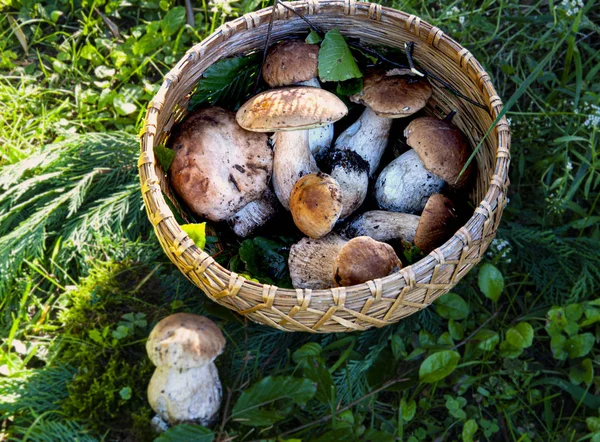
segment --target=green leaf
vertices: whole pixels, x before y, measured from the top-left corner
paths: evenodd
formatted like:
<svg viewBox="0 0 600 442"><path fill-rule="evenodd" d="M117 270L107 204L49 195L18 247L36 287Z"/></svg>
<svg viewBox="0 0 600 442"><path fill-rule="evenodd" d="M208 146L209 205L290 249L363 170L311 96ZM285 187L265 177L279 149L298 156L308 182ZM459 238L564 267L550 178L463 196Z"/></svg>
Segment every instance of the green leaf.
<svg viewBox="0 0 600 442"><path fill-rule="evenodd" d="M496 303L499 299L504 287L504 280L501 272L494 266L492 264L486 263L481 268L478 275L478 284L480 289L484 294L484 295Z"/></svg>
<svg viewBox="0 0 600 442"><path fill-rule="evenodd" d="M187 234L200 249L204 249L206 245L206 222L201 223L193 224L185 224L181 225L182 230Z"/></svg>
<svg viewBox="0 0 600 442"><path fill-rule="evenodd" d="M419 377L422 382L429 383L433 383L443 379L453 372L457 365L460 358L459 352L448 350L444 350L430 355L421 365L419 371Z"/></svg>
<svg viewBox="0 0 600 442"><path fill-rule="evenodd" d="M120 115L124 116L129 115L135 112L137 108L136 104L132 102L126 97L122 94L117 94L113 100L113 105L115 109Z"/></svg>
<svg viewBox="0 0 600 442"><path fill-rule="evenodd" d="M405 357L407 353L406 352L406 348L403 340L401 335L397 334L396 334L392 336L391 343L391 348L393 355L396 360L400 358L401 357Z"/></svg>
<svg viewBox="0 0 600 442"><path fill-rule="evenodd" d="M449 320L448 326L449 332L451 336L454 340L459 340L463 339L464 335L464 328L462 324L452 319Z"/></svg>
<svg viewBox="0 0 600 442"><path fill-rule="evenodd" d="M352 95L357 94L362 91L363 85L363 78L358 78L356 79L351 79L343 82L339 82L336 88L336 93L339 95Z"/></svg>
<svg viewBox="0 0 600 442"><path fill-rule="evenodd" d="M293 404L303 405L309 400L313 398L316 392L316 386L311 380L295 378L291 376L270 376L264 378L243 392L233 408L231 417L242 424L250 426L269 426L280 420L284 419L292 410Z"/></svg>
<svg viewBox="0 0 600 442"><path fill-rule="evenodd" d="M194 92L190 99L188 107L190 111L203 106L209 105L213 106L220 105L234 110L238 108L251 92L260 64L261 57L257 54L245 57L236 57L223 59L213 64L204 72L202 77L197 84Z"/></svg>
<svg viewBox="0 0 600 442"><path fill-rule="evenodd" d="M473 339L476 343L476 347L481 350L486 351L492 351L497 345L499 341L499 337L498 333L492 330L488 329L482 329L477 332L473 337Z"/></svg>
<svg viewBox="0 0 600 442"><path fill-rule="evenodd" d="M345 81L350 79L363 77L346 42L338 29L332 29L326 33L318 55L318 62L319 78L323 81Z"/></svg>
<svg viewBox="0 0 600 442"><path fill-rule="evenodd" d="M101 344L105 341L104 340L101 334L98 330L94 329L88 331L88 336L95 342Z"/></svg>
<svg viewBox="0 0 600 442"><path fill-rule="evenodd" d="M470 420L466 421L463 427L462 434L463 441L468 442L473 442L473 437L476 433L478 429L478 425L474 419L468 419Z"/></svg>
<svg viewBox="0 0 600 442"><path fill-rule="evenodd" d="M586 355L590 352L593 347L595 340L595 336L591 333L585 333L570 338L564 343L564 347L570 359L571 358L575 358L582 357Z"/></svg>
<svg viewBox="0 0 600 442"><path fill-rule="evenodd" d="M299 363L304 362L307 358L312 357L318 356L322 353L323 349L321 345L315 342L311 342L305 344L293 353L292 358L294 362Z"/></svg>
<svg viewBox="0 0 600 442"><path fill-rule="evenodd" d="M580 320L583 315L584 311L583 306L580 304L571 304L566 307L565 311L566 317L568 321L573 321L575 322Z"/></svg>
<svg viewBox="0 0 600 442"><path fill-rule="evenodd" d="M513 327L509 329L506 334L506 340L512 347L521 349L530 347L533 341L534 333L532 326L526 322L522 322Z"/></svg>
<svg viewBox="0 0 600 442"><path fill-rule="evenodd" d="M578 385L581 383L586 383L584 384L589 385L593 382L594 371L593 367L592 360L588 358L586 358L579 364L571 367L569 371L569 379L573 384Z"/></svg>
<svg viewBox="0 0 600 442"><path fill-rule="evenodd" d="M434 305L437 313L444 318L457 320L464 319L469 315L469 306L460 295L451 292L442 296L435 301Z"/></svg>
<svg viewBox="0 0 600 442"><path fill-rule="evenodd" d="M160 24L162 31L164 36L170 36L174 34L185 24L186 20L186 12L185 7L181 6L176 6L169 11L162 20Z"/></svg>
<svg viewBox="0 0 600 442"><path fill-rule="evenodd" d="M279 286L290 286L287 262L287 253L284 252L285 245L270 239L260 237L252 238L243 241L239 250L239 256L244 263L249 274L263 282L269 284L275 284Z"/></svg>
<svg viewBox="0 0 600 442"><path fill-rule="evenodd" d="M214 433L209 429L200 425L190 424L180 424L170 428L155 439L154 442L212 442L214 439Z"/></svg>
<svg viewBox="0 0 600 442"><path fill-rule="evenodd" d="M387 432L370 428L365 431L364 435L361 436L360 439L361 442L393 442L397 440L394 435Z"/></svg>
<svg viewBox="0 0 600 442"><path fill-rule="evenodd" d="M314 382L317 388L315 396L315 399L323 403L327 404L336 405L331 403L335 398L335 393L336 389L331 374L320 359L316 357L310 356L305 360L304 367L304 376Z"/></svg>
<svg viewBox="0 0 600 442"><path fill-rule="evenodd" d="M316 44L322 41L323 40L319 34L313 30L312 29L307 37L306 36L305 42L309 44Z"/></svg>
<svg viewBox="0 0 600 442"><path fill-rule="evenodd" d="M560 388L571 395L576 402L581 402L588 407L592 409L599 410L600 408L600 397L594 395L588 392L584 389L569 382L564 379L553 377L546 377L535 381L530 384L530 388L533 388L539 385L545 386L549 384Z"/></svg>
<svg viewBox="0 0 600 442"><path fill-rule="evenodd" d="M417 407L416 402L414 399L407 400L403 397L400 404L401 409L402 417L405 422L411 421L415 417Z"/></svg>
<svg viewBox="0 0 600 442"><path fill-rule="evenodd" d="M154 147L154 153L156 158L164 171L167 173L176 154L174 150L168 148L161 144Z"/></svg>
<svg viewBox="0 0 600 442"><path fill-rule="evenodd" d="M132 391L130 387L123 387L119 392L120 397L125 400L127 400L131 399L132 395Z"/></svg>
<svg viewBox="0 0 600 442"><path fill-rule="evenodd" d="M590 417L586 418L586 423L587 427L590 432L600 432L600 418L596 417Z"/></svg>
<svg viewBox="0 0 600 442"><path fill-rule="evenodd" d="M564 346L566 342L567 338L562 334L558 334L551 337L551 348L554 358L558 360L563 360L567 359L567 353Z"/></svg>
<svg viewBox="0 0 600 442"><path fill-rule="evenodd" d="M523 348L521 347L516 347L510 344L511 343L505 340L500 345L500 354L502 357L506 357L514 359L521 355L523 352Z"/></svg>
<svg viewBox="0 0 600 442"><path fill-rule="evenodd" d="M145 35L135 42L132 48L134 55L139 56L143 56L148 54L154 51L160 47L163 43L163 39L161 35L154 32L148 31Z"/></svg>

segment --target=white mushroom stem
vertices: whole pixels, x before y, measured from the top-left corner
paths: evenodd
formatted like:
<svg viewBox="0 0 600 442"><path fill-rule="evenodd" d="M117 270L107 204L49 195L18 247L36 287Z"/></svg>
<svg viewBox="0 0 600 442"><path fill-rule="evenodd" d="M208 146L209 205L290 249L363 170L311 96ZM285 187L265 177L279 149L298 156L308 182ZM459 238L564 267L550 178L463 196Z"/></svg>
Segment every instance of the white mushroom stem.
<svg viewBox="0 0 600 442"><path fill-rule="evenodd" d="M157 367L151 379L148 389L148 400L154 411L164 420L172 424L183 422L196 422L206 426L211 424L216 416L220 406L222 394L222 388L214 362L210 362L202 366L185 369L165 366Z"/></svg>
<svg viewBox="0 0 600 442"><path fill-rule="evenodd" d="M333 267L335 260L343 246L348 242L336 234L331 234L319 239L304 238L291 247L288 262L292 283L295 288L323 289L335 286Z"/></svg>
<svg viewBox="0 0 600 442"><path fill-rule="evenodd" d="M331 145L334 134L334 124L330 124L325 126L311 129L309 129L309 145L312 155L317 158L324 154ZM317 78L306 81L297 83L299 85L320 88L321 86Z"/></svg>
<svg viewBox="0 0 600 442"><path fill-rule="evenodd" d="M308 143L308 130L298 130L294 131L275 132L274 136L274 142L273 185L274 191L282 205L288 210L291 191L296 181L303 176L312 173L317 173L319 170L315 161L310 151Z"/></svg>
<svg viewBox="0 0 600 442"><path fill-rule="evenodd" d="M388 241L394 239L400 239L410 243L414 242L416 231L420 221L420 216L409 214L394 212L375 210L365 212L350 222L345 228L343 233L345 237L352 238L362 236L368 236L378 241Z"/></svg>
<svg viewBox="0 0 600 442"><path fill-rule="evenodd" d="M279 209L279 204L275 195L268 187L262 197L249 203L228 220L228 224L237 236L246 237L254 233L260 227L266 223L275 216Z"/></svg>
<svg viewBox="0 0 600 442"><path fill-rule="evenodd" d="M365 160L353 151L342 151L333 149L326 156L326 162L331 170L330 174L338 183L342 191L342 201L343 207L340 215L340 219L344 219L356 211L361 206L365 199L367 194L369 181L369 165Z"/></svg>
<svg viewBox="0 0 600 442"><path fill-rule="evenodd" d="M382 171L377 179L375 186L375 197L381 209L397 212L408 213L421 213L429 197L441 190L445 183L443 179L426 170L423 163L415 150L411 149L388 164Z"/></svg>
<svg viewBox="0 0 600 442"><path fill-rule="evenodd" d="M372 177L378 167L388 142L388 138L393 119L387 118L378 117L375 112L367 106L359 118L359 119L344 131L337 139L334 145L334 149L345 150L352 150L358 154L369 163L370 170L369 173Z"/></svg>

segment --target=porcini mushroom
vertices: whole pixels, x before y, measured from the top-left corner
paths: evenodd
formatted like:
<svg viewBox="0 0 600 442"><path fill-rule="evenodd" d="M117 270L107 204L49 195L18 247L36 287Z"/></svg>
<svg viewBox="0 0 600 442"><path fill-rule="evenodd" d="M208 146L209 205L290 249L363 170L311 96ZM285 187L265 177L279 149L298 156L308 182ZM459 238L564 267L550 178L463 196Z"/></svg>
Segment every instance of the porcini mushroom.
<svg viewBox="0 0 600 442"><path fill-rule="evenodd" d="M407 142L419 155L426 169L446 181L451 186L461 188L468 184L472 168L471 164L461 176L460 174L470 155L469 145L465 136L451 121L455 113L453 110L444 120L429 116L417 118L409 123L404 132Z"/></svg>
<svg viewBox="0 0 600 442"><path fill-rule="evenodd" d="M411 76L409 70L395 69L387 72L374 70L365 75L363 82L363 90L358 94L350 96L351 101L365 105L365 109L357 121L340 134L333 146L337 149L344 149L353 150L369 163L371 177L377 169L386 146L393 119L405 117L411 115L424 107L431 96L432 89L427 80L416 76Z"/></svg>
<svg viewBox="0 0 600 442"><path fill-rule="evenodd" d="M291 247L288 261L292 283L295 288L324 289L344 285L353 285L386 276L400 269L403 266L390 245L376 241L368 237L358 237L347 241L333 233L319 239L304 238Z"/></svg>
<svg viewBox="0 0 600 442"><path fill-rule="evenodd" d="M265 224L269 220L274 217L278 210L279 204L275 195L268 187L261 197L249 203L234 215L227 220L229 225L236 235L244 238L254 233L257 229Z"/></svg>
<svg viewBox="0 0 600 442"><path fill-rule="evenodd" d="M221 354L225 345L225 338L217 325L206 317L185 313L177 313L161 320L154 328L150 334L146 344L148 356L156 367L148 388L148 398L151 408L165 421L171 424L184 422L208 425L214 421L221 403L222 391L217 369L214 363L215 358Z"/></svg>
<svg viewBox="0 0 600 442"><path fill-rule="evenodd" d="M416 215L378 210L365 212L354 219L344 228L343 235L350 238L361 236L368 236L378 241L388 241L394 239L398 239L414 244L427 254L448 239L452 234L457 226L457 216L452 201L440 194L434 194L429 198L421 215Z"/></svg>
<svg viewBox="0 0 600 442"><path fill-rule="evenodd" d="M243 127L253 131L276 132L274 136L274 158L273 187L276 195L283 206L289 210L289 201L291 190L298 179L307 174L318 172L318 168L310 151L308 131L302 130L326 125L342 118L347 112L347 108L339 98L329 92L320 89L308 87L293 87L267 91L252 98L239 109L236 115L238 123Z"/></svg>
<svg viewBox="0 0 600 442"><path fill-rule="evenodd" d="M319 46L296 40L288 40L277 43L269 49L262 71L263 78L269 86L276 87L296 85L320 88L320 84L317 78L318 72L318 58ZM317 158L325 150L329 148L334 134L333 123L322 127L308 129L308 140L311 153Z"/></svg>
<svg viewBox="0 0 600 442"><path fill-rule="evenodd" d="M340 214L340 219L345 219L360 207L364 201L367 195L369 180L369 164L359 155L353 151L332 149L324 155L325 171L329 173L334 180L339 184L341 191L342 210Z"/></svg>
<svg viewBox="0 0 600 442"><path fill-rule="evenodd" d="M194 112L178 127L170 142L175 152L175 156L169 169L170 182L177 194L183 199L193 212L212 221L223 221L234 215L247 204L261 197L266 190L271 177L273 164L273 153L268 144L268 135L244 130L235 122L235 114L218 107L210 107Z"/></svg>
<svg viewBox="0 0 600 442"><path fill-rule="evenodd" d="M324 236L332 230L342 211L342 191L338 183L330 176L320 172L319 173L306 175L297 181L292 190L290 200L290 209L295 224L303 233L312 238L319 238Z"/></svg>
<svg viewBox="0 0 600 442"><path fill-rule="evenodd" d="M409 213L417 213L422 210L429 196L440 191L446 182L453 187L464 187L468 182L472 168L470 165L461 177L460 173L470 156L469 146L465 136L450 121L455 112L451 112L444 121L433 117L423 117L413 120L406 128L404 134L411 149L387 165L380 174L375 185L375 195L380 208L388 210Z"/></svg>

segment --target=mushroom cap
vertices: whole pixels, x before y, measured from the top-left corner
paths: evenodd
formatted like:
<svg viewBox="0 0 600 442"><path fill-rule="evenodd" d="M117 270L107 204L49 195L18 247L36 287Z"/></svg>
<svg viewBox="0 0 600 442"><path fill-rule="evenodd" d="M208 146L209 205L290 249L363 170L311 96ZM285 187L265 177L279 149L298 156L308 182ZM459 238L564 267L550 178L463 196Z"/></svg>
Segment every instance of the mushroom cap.
<svg viewBox="0 0 600 442"><path fill-rule="evenodd" d="M318 76L318 59L319 45L309 44L299 40L292 40L278 43L269 49L262 71L263 78L269 86L273 87L286 86L309 80Z"/></svg>
<svg viewBox="0 0 600 442"><path fill-rule="evenodd" d="M290 208L295 224L303 233L312 238L321 238L331 231L340 216L342 209L342 190L336 180L326 174L319 172L319 173L306 175L298 180L292 190L290 198Z"/></svg>
<svg viewBox="0 0 600 442"><path fill-rule="evenodd" d="M361 92L349 97L351 101L370 107L378 116L388 118L400 118L410 116L424 107L432 94L432 88L428 81L421 77L408 75L402 70L395 69L390 71L372 70L363 77L363 88Z"/></svg>
<svg viewBox="0 0 600 442"><path fill-rule="evenodd" d="M216 107L211 107L194 112L180 125L170 142L175 151L175 156L169 170L170 181L173 188L195 213L212 221L221 221L230 217L247 204L261 196L267 187L272 174L273 164L273 150L269 147L267 135L244 130L235 122L235 113Z"/></svg>
<svg viewBox="0 0 600 442"><path fill-rule="evenodd" d="M155 366L166 366L174 368L188 369L194 367L199 367L214 360L217 356L221 354L225 346L225 339L219 327L212 321L206 317L185 313L177 313L160 320L150 334L146 344L146 349L149 357Z"/></svg>
<svg viewBox="0 0 600 442"><path fill-rule="evenodd" d="M237 123L246 130L258 132L271 132L292 130L309 129L324 126L337 121L345 116L348 111L347 107L337 96L323 89L303 86L269 90L261 93L251 98L238 109L236 116Z"/></svg>
<svg viewBox="0 0 600 442"><path fill-rule="evenodd" d="M446 241L452 234L456 228L457 217L454 206L451 200L441 194L434 194L429 198L425 207L421 215L420 220L415 233L414 244L427 254Z"/></svg>
<svg viewBox="0 0 600 442"><path fill-rule="evenodd" d="M341 250L335 260L334 269L334 279L337 286L349 286L363 283L370 280L384 277L402 268L402 265L393 248L388 244L380 242L366 236L362 236L351 239Z"/></svg>
<svg viewBox="0 0 600 442"><path fill-rule="evenodd" d="M443 179L451 186L461 188L467 184L472 170L472 163L459 179L460 172L466 163L470 155L470 150L468 142L464 134L450 122L433 117L427 116L418 118L409 123L404 132L407 142L418 154L427 170Z"/></svg>
<svg viewBox="0 0 600 442"><path fill-rule="evenodd" d="M341 249L347 242L334 232L319 239L314 239L305 237L295 244L291 246L288 261L288 265L293 287L303 289L327 289L335 286L335 282L333 278L333 268L335 259Z"/></svg>

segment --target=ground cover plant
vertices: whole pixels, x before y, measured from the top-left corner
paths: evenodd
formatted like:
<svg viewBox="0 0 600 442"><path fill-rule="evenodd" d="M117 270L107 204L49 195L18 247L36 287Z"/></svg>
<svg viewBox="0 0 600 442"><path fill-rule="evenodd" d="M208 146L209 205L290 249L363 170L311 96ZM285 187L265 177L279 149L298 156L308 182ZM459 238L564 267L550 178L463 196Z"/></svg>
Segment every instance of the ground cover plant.
<svg viewBox="0 0 600 442"><path fill-rule="evenodd" d="M92 2L4 0L0 5L0 271L0 435L7 440L154 440L145 391L153 369L143 345L154 323L171 313L183 311L209 315L222 327L228 344L218 363L224 387L224 405L216 427L178 426L159 437L160 441L201 440L411 440L532 440L571 441L600 440L600 299L600 180L598 150L600 107L599 9L595 1L527 2L469 2L390 1L383 4L405 10L439 26L468 48L486 68L509 109L513 141L510 198L497 239L485 260L449 294L424 311L390 327L366 332L317 336L285 333L251 324L209 301L179 273L163 254L145 215L138 188L136 131L161 78L189 47L227 20L269 3L216 1L194 4L194 26L188 24L184 4L168 1Z"/></svg>

